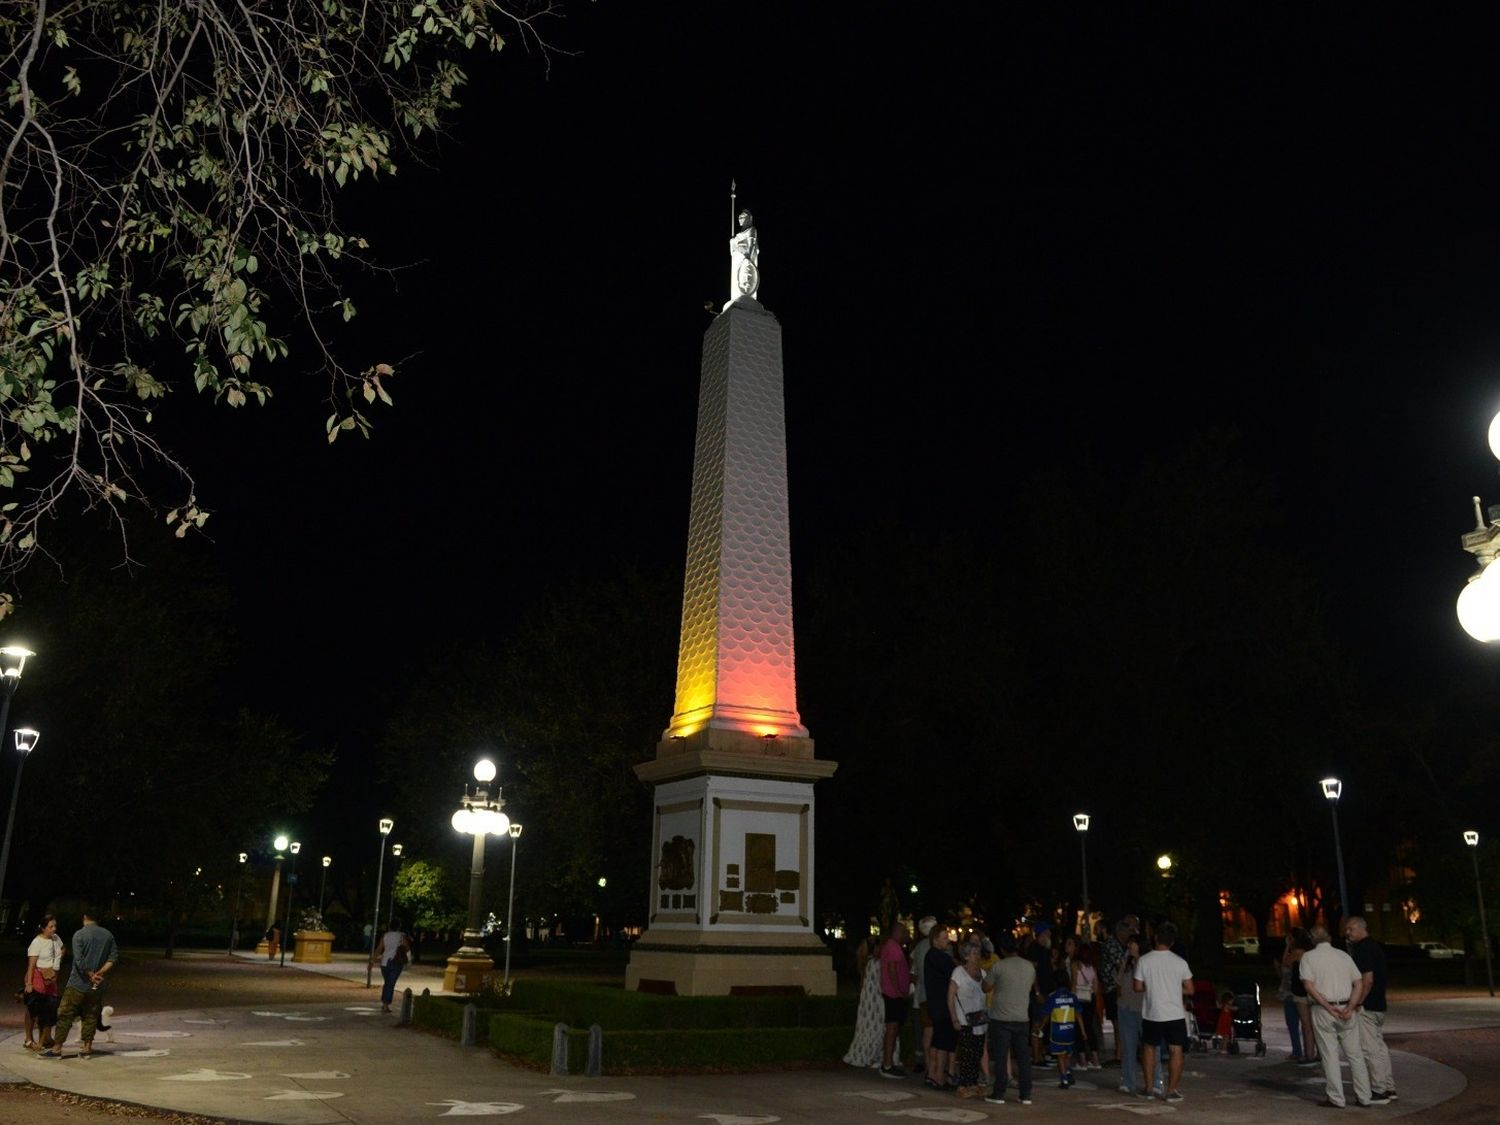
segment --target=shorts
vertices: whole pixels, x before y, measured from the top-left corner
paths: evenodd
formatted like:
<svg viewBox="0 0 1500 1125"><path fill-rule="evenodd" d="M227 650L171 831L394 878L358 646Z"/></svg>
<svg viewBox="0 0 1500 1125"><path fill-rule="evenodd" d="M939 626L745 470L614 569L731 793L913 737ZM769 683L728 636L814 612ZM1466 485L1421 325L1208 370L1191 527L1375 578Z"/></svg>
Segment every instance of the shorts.
<svg viewBox="0 0 1500 1125"><path fill-rule="evenodd" d="M888 1024L900 1024L906 1021L908 1011L908 1000L904 998L896 998L884 996L884 1021Z"/></svg>
<svg viewBox="0 0 1500 1125"><path fill-rule="evenodd" d="M1154 1021L1144 1020L1142 1024L1142 1041L1145 1045L1154 1047L1165 1045L1185 1048L1189 1045L1185 1018L1171 1021Z"/></svg>

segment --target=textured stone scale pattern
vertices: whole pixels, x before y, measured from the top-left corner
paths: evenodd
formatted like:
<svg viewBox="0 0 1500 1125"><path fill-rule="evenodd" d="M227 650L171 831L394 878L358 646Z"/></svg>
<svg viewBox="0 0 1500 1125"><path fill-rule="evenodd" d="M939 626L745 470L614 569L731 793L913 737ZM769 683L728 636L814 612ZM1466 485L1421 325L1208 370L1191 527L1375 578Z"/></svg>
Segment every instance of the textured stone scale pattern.
<svg viewBox="0 0 1500 1125"><path fill-rule="evenodd" d="M743 298L717 317L706 333L704 342L675 711L668 734L697 730L705 724L769 734L804 734L796 708L781 332L777 319L755 302Z"/></svg>

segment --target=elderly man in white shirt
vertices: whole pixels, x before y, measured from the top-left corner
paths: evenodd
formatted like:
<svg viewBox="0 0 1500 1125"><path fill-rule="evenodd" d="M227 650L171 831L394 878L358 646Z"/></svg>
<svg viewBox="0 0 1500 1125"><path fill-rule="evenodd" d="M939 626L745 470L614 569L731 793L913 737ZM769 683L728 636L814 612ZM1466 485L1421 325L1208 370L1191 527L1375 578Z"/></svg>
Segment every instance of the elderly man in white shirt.
<svg viewBox="0 0 1500 1125"><path fill-rule="evenodd" d="M1299 972L1313 1006L1311 1014L1314 1034L1325 1078L1326 1098L1320 1105L1342 1108L1346 1105L1339 1062L1339 1049L1348 1057L1356 1100L1362 1106L1387 1104L1387 1099L1373 1094L1361 1042L1359 1021L1354 1018L1365 989L1363 975L1348 954L1332 946L1328 928L1319 924L1309 931L1316 948L1304 954L1299 963Z"/></svg>

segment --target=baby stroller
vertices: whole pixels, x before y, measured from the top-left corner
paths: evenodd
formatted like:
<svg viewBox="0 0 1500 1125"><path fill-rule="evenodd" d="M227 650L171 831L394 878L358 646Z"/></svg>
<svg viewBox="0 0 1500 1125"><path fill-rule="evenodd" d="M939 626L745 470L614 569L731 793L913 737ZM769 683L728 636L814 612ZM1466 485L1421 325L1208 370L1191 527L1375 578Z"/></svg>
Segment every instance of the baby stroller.
<svg viewBox="0 0 1500 1125"><path fill-rule="evenodd" d="M1234 1010L1232 1019L1233 1035L1226 1048L1232 1055L1240 1052L1240 1041L1254 1041L1254 1054L1258 1057L1266 1055L1266 1045L1262 1036L1260 989L1258 984L1252 981L1240 980L1231 987L1234 994Z"/></svg>
<svg viewBox="0 0 1500 1125"><path fill-rule="evenodd" d="M1212 983L1196 979L1190 1003L1185 1004L1190 1051L1205 1052L1210 1048L1214 1040L1218 1011L1218 991Z"/></svg>

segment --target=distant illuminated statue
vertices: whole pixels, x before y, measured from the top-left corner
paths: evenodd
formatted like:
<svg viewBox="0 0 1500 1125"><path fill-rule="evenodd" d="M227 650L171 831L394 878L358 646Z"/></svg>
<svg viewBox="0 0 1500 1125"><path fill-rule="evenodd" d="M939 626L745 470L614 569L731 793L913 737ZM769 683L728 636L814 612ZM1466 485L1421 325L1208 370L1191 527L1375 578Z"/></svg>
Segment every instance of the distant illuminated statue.
<svg viewBox="0 0 1500 1125"><path fill-rule="evenodd" d="M758 263L759 248L757 231L753 224L753 217L750 211L744 209L738 213L737 220L739 229L730 239L731 266L730 299L726 306L742 296L757 298L760 278Z"/></svg>

